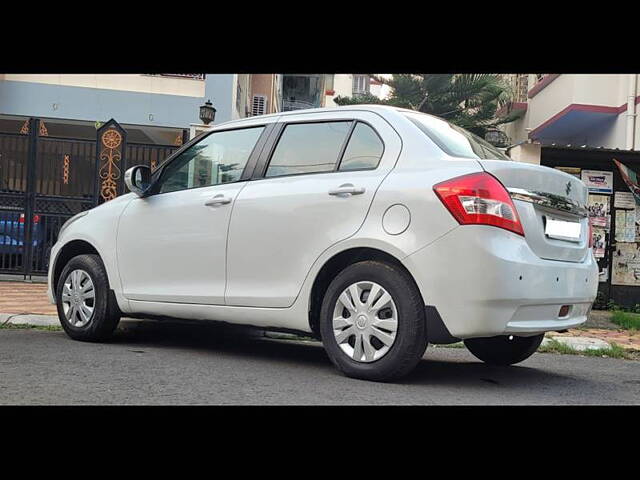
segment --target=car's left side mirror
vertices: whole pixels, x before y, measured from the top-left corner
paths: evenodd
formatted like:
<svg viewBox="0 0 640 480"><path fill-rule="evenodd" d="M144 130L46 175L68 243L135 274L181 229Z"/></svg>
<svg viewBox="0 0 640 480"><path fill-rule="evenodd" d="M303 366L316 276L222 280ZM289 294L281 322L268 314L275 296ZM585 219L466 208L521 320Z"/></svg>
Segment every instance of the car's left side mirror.
<svg viewBox="0 0 640 480"><path fill-rule="evenodd" d="M147 195L150 189L151 183L151 169L147 166L143 165L140 165L129 168L125 173L124 180L128 189L140 197L143 197Z"/></svg>

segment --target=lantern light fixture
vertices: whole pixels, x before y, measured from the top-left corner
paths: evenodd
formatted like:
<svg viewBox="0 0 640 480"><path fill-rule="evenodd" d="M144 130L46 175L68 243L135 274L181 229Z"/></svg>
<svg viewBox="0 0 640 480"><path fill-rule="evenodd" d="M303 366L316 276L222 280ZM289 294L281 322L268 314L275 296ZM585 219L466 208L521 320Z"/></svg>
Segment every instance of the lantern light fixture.
<svg viewBox="0 0 640 480"><path fill-rule="evenodd" d="M200 107L200 113L199 118L205 125L209 125L209 123L213 122L215 118L216 110L209 99L205 104Z"/></svg>

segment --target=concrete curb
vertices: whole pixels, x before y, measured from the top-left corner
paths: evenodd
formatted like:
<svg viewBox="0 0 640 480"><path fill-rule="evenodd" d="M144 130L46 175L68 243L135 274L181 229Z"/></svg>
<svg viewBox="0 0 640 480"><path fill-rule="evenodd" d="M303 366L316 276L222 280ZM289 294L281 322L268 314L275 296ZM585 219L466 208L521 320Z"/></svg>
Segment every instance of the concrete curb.
<svg viewBox="0 0 640 480"><path fill-rule="evenodd" d="M579 352L589 350L611 349L612 348L610 343L604 340L596 338L586 337L555 336L551 337L547 337L542 341L542 346L546 346L552 339L560 343L568 346Z"/></svg>
<svg viewBox="0 0 640 480"><path fill-rule="evenodd" d="M42 315L34 314L8 314L0 313L0 324L26 325L45 326L61 326L57 316Z"/></svg>

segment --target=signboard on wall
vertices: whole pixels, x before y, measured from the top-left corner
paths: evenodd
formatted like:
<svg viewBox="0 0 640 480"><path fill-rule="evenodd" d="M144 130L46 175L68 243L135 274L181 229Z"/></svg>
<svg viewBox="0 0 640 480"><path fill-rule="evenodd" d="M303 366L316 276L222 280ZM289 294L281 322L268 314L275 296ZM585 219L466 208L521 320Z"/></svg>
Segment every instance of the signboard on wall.
<svg viewBox="0 0 640 480"><path fill-rule="evenodd" d="M593 228L592 233L593 253L596 258L602 258L605 256L606 238L606 230L601 228Z"/></svg>
<svg viewBox="0 0 640 480"><path fill-rule="evenodd" d="M588 197L588 201L587 206L590 224L594 227L598 227L605 228L608 232L610 224L610 197L606 195L594 195L590 194Z"/></svg>
<svg viewBox="0 0 640 480"><path fill-rule="evenodd" d="M613 194L613 172L609 171L582 170L581 175L581 179L587 187L589 192L594 193Z"/></svg>
<svg viewBox="0 0 640 480"><path fill-rule="evenodd" d="M640 246L635 243L618 243L612 255L612 285L621 285L640 286Z"/></svg>
<svg viewBox="0 0 640 480"><path fill-rule="evenodd" d="M636 219L635 210L626 210L618 209L615 213L615 237L616 242L636 242Z"/></svg>
<svg viewBox="0 0 640 480"><path fill-rule="evenodd" d="M614 207L624 209L635 209L636 205L635 198L631 192L622 192L618 191L620 192L615 192L614 197Z"/></svg>

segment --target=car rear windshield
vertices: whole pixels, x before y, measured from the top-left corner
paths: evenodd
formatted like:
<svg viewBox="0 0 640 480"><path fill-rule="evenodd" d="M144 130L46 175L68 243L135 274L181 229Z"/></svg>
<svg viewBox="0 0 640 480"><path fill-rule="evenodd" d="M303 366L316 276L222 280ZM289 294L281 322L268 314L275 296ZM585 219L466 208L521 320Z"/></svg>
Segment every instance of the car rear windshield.
<svg viewBox="0 0 640 480"><path fill-rule="evenodd" d="M418 113L405 113L405 116L413 123L446 153L452 156L459 157L479 159L488 159L511 160L508 156L486 141L476 135L450 123L436 117L430 115Z"/></svg>

